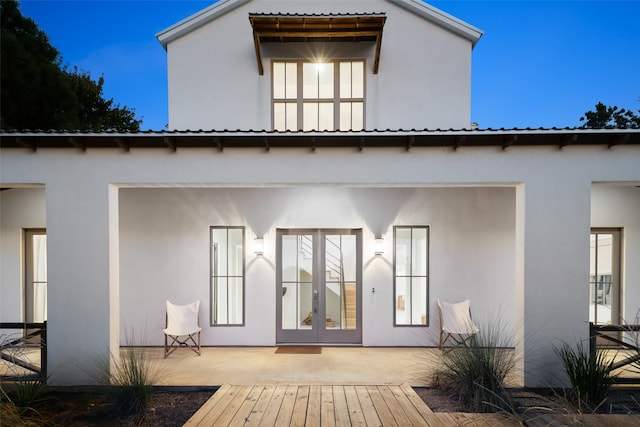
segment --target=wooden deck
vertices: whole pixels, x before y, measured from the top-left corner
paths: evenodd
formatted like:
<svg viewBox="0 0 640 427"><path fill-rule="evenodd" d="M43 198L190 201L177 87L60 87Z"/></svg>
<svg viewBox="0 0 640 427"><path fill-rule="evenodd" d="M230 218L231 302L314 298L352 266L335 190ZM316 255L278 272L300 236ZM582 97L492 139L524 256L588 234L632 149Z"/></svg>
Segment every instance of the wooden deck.
<svg viewBox="0 0 640 427"><path fill-rule="evenodd" d="M523 424L517 419L504 414L433 413L408 384L368 386L340 385L249 385L237 386L225 384L195 413L185 426L365 426L435 426L442 427L465 426L518 426ZM603 426L640 426L640 416L614 415L553 415L535 416L526 420L526 426L556 426L560 425Z"/></svg>

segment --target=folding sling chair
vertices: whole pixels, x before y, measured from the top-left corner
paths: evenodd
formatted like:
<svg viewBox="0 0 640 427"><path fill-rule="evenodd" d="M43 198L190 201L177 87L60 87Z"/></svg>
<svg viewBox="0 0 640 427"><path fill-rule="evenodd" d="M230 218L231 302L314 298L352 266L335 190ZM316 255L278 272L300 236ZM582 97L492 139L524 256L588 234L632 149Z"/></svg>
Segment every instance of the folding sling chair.
<svg viewBox="0 0 640 427"><path fill-rule="evenodd" d="M449 303L438 300L437 303L439 308L440 326L440 350L450 337L458 345L463 345L480 331L471 318L470 303L469 299L458 303Z"/></svg>
<svg viewBox="0 0 640 427"><path fill-rule="evenodd" d="M164 329L165 339L165 347L164 356L165 358L179 347L186 347L190 348L199 355L201 354L200 347L200 335L201 329L199 326L199 312L200 300L186 305L176 305L166 300L166 328Z"/></svg>

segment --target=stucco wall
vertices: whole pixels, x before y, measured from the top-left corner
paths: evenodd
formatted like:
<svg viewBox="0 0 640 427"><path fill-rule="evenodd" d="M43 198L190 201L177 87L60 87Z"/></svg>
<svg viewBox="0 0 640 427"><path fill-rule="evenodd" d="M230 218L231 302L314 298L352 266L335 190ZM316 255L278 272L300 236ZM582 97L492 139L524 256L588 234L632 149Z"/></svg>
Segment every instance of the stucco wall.
<svg viewBox="0 0 640 427"><path fill-rule="evenodd" d="M163 339L165 298L182 304L200 298L202 305L202 342L206 345L275 345L275 228L363 228L363 344L371 346L410 345L437 345L439 329L435 299L454 301L471 298L475 317L480 322L499 313L513 333L515 315L514 300L515 190L511 188L335 188L311 186L300 188L175 189L120 189L120 302L123 344L128 330L146 331L148 344L159 345ZM211 225L246 225L247 240L251 241L255 235L265 236L265 255L257 258L248 246L246 253L246 325L242 327L209 327L209 229ZM430 328L393 327L393 225L431 225ZM373 241L375 234L384 234L386 249L382 257L374 256Z"/></svg>
<svg viewBox="0 0 640 427"><path fill-rule="evenodd" d="M640 188L631 186L625 187L610 185L599 185L595 184L592 191L591 218L592 227L609 228L622 228L622 283L623 287L622 298L621 317L627 323L639 323L637 317L640 313L640 263L636 262L640 259Z"/></svg>
<svg viewBox="0 0 640 427"><path fill-rule="evenodd" d="M431 286L437 293L431 296L432 317L435 298L455 299L469 293L480 315L497 296L478 295L491 269L465 270L466 260L475 265L497 261L493 254L474 250L474 245L489 239L474 227L473 208L480 208L479 227L488 230L510 230L492 219L512 216L498 209L505 207L514 214L514 254L505 254L506 241L494 242L499 253L514 261L497 264L514 270L514 313L517 338L521 339L527 386L548 386L562 382L559 363L554 363L553 344L587 338L587 287L589 229L591 225L592 182L626 184L630 193L640 181L637 166L640 160L637 147L620 145L609 149L596 146L553 147L475 148L421 148L408 151L396 148L378 148L359 151L350 148L290 149L226 149L221 152L208 149L179 149L175 152L159 149L89 149L85 152L69 149L3 149L0 158L0 181L5 188L33 182L45 185L49 264L49 358L53 384L84 384L88 378L77 365L90 362L96 351L116 351L131 310L120 307L134 281L145 282L142 271L149 266L132 266L131 250L157 240L169 246L176 239L187 250L175 260L161 252L169 277L161 285L184 286L179 277L187 264L184 253L196 257L200 271L208 250L189 251L187 237L206 242L206 230L217 214L224 222L248 221L241 213L256 211L249 230L265 234L273 246L273 237L268 234L274 227L298 222L280 206L280 197L264 198L262 205L256 205L252 197L237 198L243 188L282 192L288 198L312 188L316 194L308 210L318 209L323 193L337 196L363 211L334 212L309 227L333 226L341 217L352 219L343 225L362 228L368 237L363 254L370 256L373 233L389 235L389 226L398 220L426 221L432 224L434 247ZM377 310L391 314L390 302L379 292L365 295L366 321L385 332L380 335L364 333L366 344L429 343L421 328L391 330L391 318L387 321ZM259 297L270 298L269 287L256 279L273 277L268 253L263 260L249 260L247 282ZM219 212L196 192L175 189L182 187L221 187L241 209ZM376 259L365 267L364 286L387 286L388 266ZM131 207L126 191L137 191L159 209L140 208L153 214L144 221ZM129 187L167 187L168 196L179 203L169 205L161 200L153 200L154 191L133 190ZM162 302L169 294L140 311L158 310L148 318L149 331L157 331ZM637 212L637 199L627 205L626 195L618 203L631 219ZM505 187L512 195L493 198L483 187ZM239 328L217 328L209 338L221 333L235 336ZM442 187L424 189L406 199L406 192L417 187ZM140 236L129 230L135 223L147 231ZM236 339L245 341L257 331L249 329ZM137 326L147 317L139 313L130 320ZM207 287L207 279L197 278L192 286ZM152 236L151 227L174 234ZM19 260L19 255L2 253L3 260ZM632 265L634 252L627 248L627 265ZM466 258L459 264L451 254L457 252ZM474 283L474 274L479 274L483 284ZM182 204L196 210L180 211ZM386 187L378 203L379 188ZM466 226L464 233L451 230ZM627 291L627 300L637 297ZM626 286L633 287L630 275ZM5 303L3 279L3 319ZM156 268L166 268L158 261ZM199 223L205 230L195 229Z"/></svg>
<svg viewBox="0 0 640 427"><path fill-rule="evenodd" d="M24 311L25 307L23 299L24 285L23 260L24 256L23 237L23 229L46 228L45 190L42 186L38 188L12 188L0 192L0 322L23 322L25 315ZM13 333L18 332L14 330L0 333Z"/></svg>
<svg viewBox="0 0 640 427"><path fill-rule="evenodd" d="M314 60L314 56L366 58L365 124L367 129L469 128L470 124L471 70L471 42L387 1L252 1L168 44L169 129L271 129L271 59L290 58L293 51L298 58ZM281 45L265 44L263 48L264 76L259 76L251 28L248 13L373 13L386 12L387 20L384 28L379 73L373 74L373 43L339 43L328 45L285 44Z"/></svg>

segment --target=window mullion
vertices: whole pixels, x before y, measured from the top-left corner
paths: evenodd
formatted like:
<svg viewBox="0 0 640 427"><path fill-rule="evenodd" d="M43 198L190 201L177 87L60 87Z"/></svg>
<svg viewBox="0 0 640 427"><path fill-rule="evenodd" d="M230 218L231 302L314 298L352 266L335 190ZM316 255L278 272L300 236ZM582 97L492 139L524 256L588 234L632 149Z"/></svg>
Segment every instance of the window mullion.
<svg viewBox="0 0 640 427"><path fill-rule="evenodd" d="M334 109L334 130L339 130L340 128L340 85L340 64L337 60L334 63L334 97L333 101Z"/></svg>
<svg viewBox="0 0 640 427"><path fill-rule="evenodd" d="M296 100L297 108L297 126L297 130L303 129L304 125L303 111L304 97L303 90L304 86L303 77L303 63L299 60L296 64L297 74L297 96Z"/></svg>

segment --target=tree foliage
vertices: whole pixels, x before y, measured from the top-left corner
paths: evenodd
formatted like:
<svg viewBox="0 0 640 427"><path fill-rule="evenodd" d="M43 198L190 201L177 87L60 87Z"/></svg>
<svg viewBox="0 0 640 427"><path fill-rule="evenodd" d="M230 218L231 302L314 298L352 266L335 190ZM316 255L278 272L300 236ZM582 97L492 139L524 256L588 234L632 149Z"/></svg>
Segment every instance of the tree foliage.
<svg viewBox="0 0 640 427"><path fill-rule="evenodd" d="M116 104L113 99L105 99L103 93L104 78L100 77L97 82L87 73L76 68L70 69L62 64L62 59L59 51L51 45L48 37L33 20L22 15L17 0L1 0L0 5L1 40L0 47L1 60L0 78L1 97L0 114L0 128L7 130L16 129L33 130L37 129L99 131L139 131L141 120L135 118L135 110Z"/></svg>
<svg viewBox="0 0 640 427"><path fill-rule="evenodd" d="M620 109L616 106L607 106L600 102L595 106L595 111L588 111L579 120L586 123L582 126L585 128L631 128L635 129L640 128L640 116L636 115L633 111L624 109L625 108Z"/></svg>

